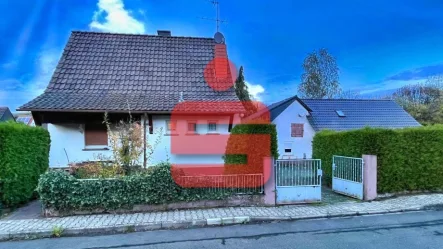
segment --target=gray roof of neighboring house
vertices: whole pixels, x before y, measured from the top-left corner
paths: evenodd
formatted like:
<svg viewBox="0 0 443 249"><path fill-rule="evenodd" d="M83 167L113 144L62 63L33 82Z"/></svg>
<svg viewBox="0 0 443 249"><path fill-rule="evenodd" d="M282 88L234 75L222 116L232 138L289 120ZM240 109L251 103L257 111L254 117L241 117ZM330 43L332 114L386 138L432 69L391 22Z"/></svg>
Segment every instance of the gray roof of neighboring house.
<svg viewBox="0 0 443 249"><path fill-rule="evenodd" d="M0 107L0 121L14 120L14 117L10 111L8 107Z"/></svg>
<svg viewBox="0 0 443 249"><path fill-rule="evenodd" d="M421 126L418 122L397 104L392 100L371 100L355 99L351 100L343 99L299 99L295 96L269 106L272 118L272 120L297 99L310 113L309 120L311 124L316 131L327 129L334 130L349 130L363 128L367 126L381 128L400 128ZM339 117L336 111L342 111L346 117Z"/></svg>
<svg viewBox="0 0 443 249"><path fill-rule="evenodd" d="M214 57L215 42L213 38L201 38L147 35L137 35L74 31L71 35L48 86L43 94L18 109L23 110L106 110L110 111L127 110L129 105L132 111L171 111L179 101L181 91L185 101L239 101L233 88L222 92L215 91L205 82L203 73L206 66Z"/></svg>

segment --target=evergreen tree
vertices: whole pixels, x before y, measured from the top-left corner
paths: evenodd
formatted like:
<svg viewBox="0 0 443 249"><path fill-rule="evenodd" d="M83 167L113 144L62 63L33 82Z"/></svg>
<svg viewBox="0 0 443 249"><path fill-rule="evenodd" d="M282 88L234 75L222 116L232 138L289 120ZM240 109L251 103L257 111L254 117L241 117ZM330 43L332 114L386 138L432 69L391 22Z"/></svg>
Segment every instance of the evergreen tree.
<svg viewBox="0 0 443 249"><path fill-rule="evenodd" d="M251 96L249 93L247 85L246 85L243 73L243 66L241 66L239 70L239 73L234 86L236 94L240 101L242 101L248 115L255 113L257 109L251 100Z"/></svg>
<svg viewBox="0 0 443 249"><path fill-rule="evenodd" d="M249 93L247 85L245 83L243 72L243 66L241 66L239 70L239 73L237 78L235 82L235 90L236 94L240 101L250 101L251 99L251 97Z"/></svg>

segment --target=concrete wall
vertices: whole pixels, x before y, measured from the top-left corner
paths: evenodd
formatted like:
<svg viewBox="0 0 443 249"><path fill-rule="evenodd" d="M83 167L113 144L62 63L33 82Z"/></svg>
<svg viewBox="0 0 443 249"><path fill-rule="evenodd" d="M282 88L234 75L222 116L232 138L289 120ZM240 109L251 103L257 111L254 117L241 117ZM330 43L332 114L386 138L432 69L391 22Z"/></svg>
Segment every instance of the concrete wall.
<svg viewBox="0 0 443 249"><path fill-rule="evenodd" d="M273 122L276 126L277 130L278 146L280 158L288 154L284 152L285 147L285 143L292 144L292 154L291 158L303 158L305 153L307 158L312 158L312 140L315 134L314 130L308 121L307 116L309 113L298 101L294 101L291 105L284 110L278 117L273 120ZM303 137L291 137L291 123L304 123L304 132ZM286 159L289 157L283 157Z"/></svg>
<svg viewBox="0 0 443 249"><path fill-rule="evenodd" d="M68 157L70 162L77 162L97 160L97 156L100 154L107 156L112 156L112 150L99 150L89 151L85 150L85 143L83 126L78 124L46 124L51 137L50 167L63 167L68 166ZM173 155L170 150L171 142L171 136L166 133L166 120L170 119L170 115L153 115L153 120L154 134L150 134L147 130L147 142L153 144L154 139L160 138L160 142L155 149L151 159L147 164L153 165L163 161L168 161L172 163L190 163L194 164L217 163L223 163L222 155ZM205 135L208 131L208 121L218 120L217 133L222 134L229 134L228 129L229 115L223 118L207 116L203 118L193 119L191 121L197 121L197 133ZM187 130L187 121L181 119L177 125ZM143 163L143 157L139 162ZM240 118L236 116L236 121Z"/></svg>

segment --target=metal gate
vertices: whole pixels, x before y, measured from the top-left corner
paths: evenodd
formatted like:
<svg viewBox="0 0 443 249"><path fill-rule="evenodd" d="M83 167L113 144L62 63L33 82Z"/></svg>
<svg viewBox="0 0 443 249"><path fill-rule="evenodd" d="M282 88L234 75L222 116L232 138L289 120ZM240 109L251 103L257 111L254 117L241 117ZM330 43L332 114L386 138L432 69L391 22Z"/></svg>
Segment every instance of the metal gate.
<svg viewBox="0 0 443 249"><path fill-rule="evenodd" d="M322 174L321 165L321 160L317 159L299 159L301 160L294 159L286 160L280 159L275 161L275 167L277 204L289 204L300 203L321 202L321 178Z"/></svg>
<svg viewBox="0 0 443 249"><path fill-rule="evenodd" d="M335 192L362 200L363 198L363 171L364 163L362 158L358 158L339 156L333 156L333 163L332 168L333 170L332 187Z"/></svg>

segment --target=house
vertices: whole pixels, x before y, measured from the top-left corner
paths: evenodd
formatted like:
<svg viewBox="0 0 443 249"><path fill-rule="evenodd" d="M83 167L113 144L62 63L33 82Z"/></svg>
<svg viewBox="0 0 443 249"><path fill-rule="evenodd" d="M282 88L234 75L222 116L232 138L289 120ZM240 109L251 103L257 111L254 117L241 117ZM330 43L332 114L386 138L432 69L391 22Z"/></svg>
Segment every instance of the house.
<svg viewBox="0 0 443 249"><path fill-rule="evenodd" d="M421 126L418 122L397 104L392 100L334 99L301 99L296 96L294 96L268 106L272 122L276 125L279 151L281 158L311 158L312 154L312 141L316 132L327 129L330 130L343 131L367 127L396 129L397 128L414 127Z"/></svg>
<svg viewBox="0 0 443 249"><path fill-rule="evenodd" d="M14 113L15 120L18 122L23 123L29 126L35 126L35 124L31 113L29 112L18 112Z"/></svg>
<svg viewBox="0 0 443 249"><path fill-rule="evenodd" d="M10 111L8 107L0 107L0 122L5 122L9 120L15 120L14 117Z"/></svg>
<svg viewBox="0 0 443 249"><path fill-rule="evenodd" d="M171 138L180 129L184 129L193 134L228 134L231 127L239 118L242 108L223 108L220 103L239 102L233 87L223 91L218 91L207 84L204 75L215 75L219 70L230 75L228 66L222 64L207 68L217 58L228 58L227 51L223 36L217 32L215 38L181 37L172 36L170 31L158 31L158 35L139 35L73 31L49 83L44 93L22 106L18 110L31 112L36 125L45 127L51 134L50 167L62 167L74 162L82 162L96 159L98 153L104 156L112 156L107 131L103 122L104 112L108 113L111 122L127 119L129 110L133 118L139 121L144 127L146 141L151 143L159 137L160 141L149 162L144 161L148 166L166 160L175 163L203 164L223 163L222 155L216 154L200 155L171 153ZM171 113L178 104L188 102L200 103L193 119L171 120ZM220 115L212 115L211 103L222 111Z"/></svg>

